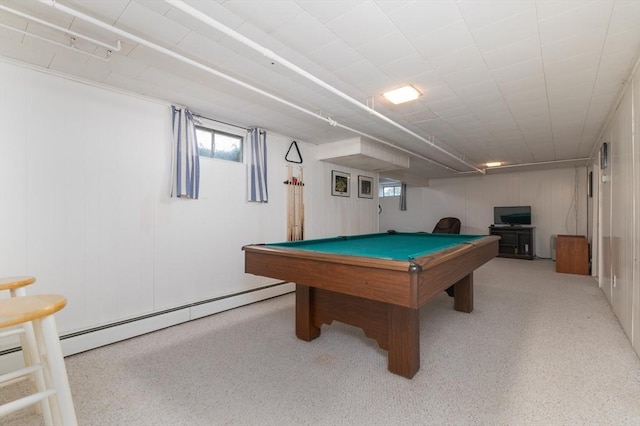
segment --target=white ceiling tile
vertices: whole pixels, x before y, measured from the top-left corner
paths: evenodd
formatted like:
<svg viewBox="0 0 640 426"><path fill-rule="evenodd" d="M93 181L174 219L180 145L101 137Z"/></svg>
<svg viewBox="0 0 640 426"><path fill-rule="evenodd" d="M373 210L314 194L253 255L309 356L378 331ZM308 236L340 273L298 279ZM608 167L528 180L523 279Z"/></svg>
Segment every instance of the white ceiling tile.
<svg viewBox="0 0 640 426"><path fill-rule="evenodd" d="M427 59L433 68L443 75L449 73L457 72L466 68L486 68L486 66L479 51L473 46L468 46L468 47L453 51L449 53L433 58Z"/></svg>
<svg viewBox="0 0 640 426"><path fill-rule="evenodd" d="M111 84L117 87L134 92L141 93L149 93L155 85L154 83L139 79L129 75L121 74L117 72L112 72L101 81L106 84Z"/></svg>
<svg viewBox="0 0 640 426"><path fill-rule="evenodd" d="M461 102L459 98L455 97L448 97L426 102L429 108L440 117L441 112L448 110L460 108L466 108L466 106Z"/></svg>
<svg viewBox="0 0 640 426"><path fill-rule="evenodd" d="M327 70L331 71L336 69L345 67L364 60L364 57L342 40L338 39L328 44L307 52L307 56L312 60L324 66Z"/></svg>
<svg viewBox="0 0 640 426"><path fill-rule="evenodd" d="M459 86L467 86L474 83L481 82L493 81L491 74L484 64L467 67L462 67L457 70L446 73L441 77L456 91Z"/></svg>
<svg viewBox="0 0 640 426"><path fill-rule="evenodd" d="M284 25L273 31L272 36L276 38L281 42L289 47L301 52L305 52L312 48L329 44L335 39L335 35L322 24L306 12L296 17L296 19ZM300 36L304 33L304 37Z"/></svg>
<svg viewBox="0 0 640 426"><path fill-rule="evenodd" d="M380 63L384 64L416 53L415 49L409 44L404 36L398 31L394 31L380 38L371 40L357 47L356 50L364 57L375 63Z"/></svg>
<svg viewBox="0 0 640 426"><path fill-rule="evenodd" d="M516 94L525 91L536 91L541 96L546 96L546 87L544 74L541 72L532 76L520 79L516 78L514 79L504 78L496 79L496 83L505 97L511 94Z"/></svg>
<svg viewBox="0 0 640 426"><path fill-rule="evenodd" d="M87 2L86 0L69 0L64 3L72 8L85 13L95 18L108 23L109 24L114 24L129 4L131 0L120 0L98 1ZM75 24L76 19L73 19ZM63 15L68 17L68 15Z"/></svg>
<svg viewBox="0 0 640 426"><path fill-rule="evenodd" d="M396 30L396 28L386 15L372 2L365 2L346 13L327 23L327 27L346 42L355 47L363 44L373 39L379 38Z"/></svg>
<svg viewBox="0 0 640 426"><path fill-rule="evenodd" d="M297 0L298 5L304 9L322 23L325 24L339 17L340 16L349 12L366 1L367 0L342 0L338 3L331 4L331 7L327 7L327 0Z"/></svg>
<svg viewBox="0 0 640 426"><path fill-rule="evenodd" d="M532 60L541 56L539 39L536 36L513 42L498 48L482 52L482 56L490 69L500 68L518 63Z"/></svg>
<svg viewBox="0 0 640 426"><path fill-rule="evenodd" d="M620 32L616 32L610 35L604 45L603 55L607 55L616 52L623 52L628 55L636 51L640 46L640 25L639 27ZM640 15L638 19L640 22Z"/></svg>
<svg viewBox="0 0 640 426"><path fill-rule="evenodd" d="M532 7L516 15L503 20L472 31L472 35L478 46L481 50L486 51L504 47L516 41L524 40L538 36L538 29L535 11Z"/></svg>
<svg viewBox="0 0 640 426"><path fill-rule="evenodd" d="M442 110L437 113L440 118L450 124L454 123L456 118L466 119L466 117L474 117L466 106L462 106L454 109Z"/></svg>
<svg viewBox="0 0 640 426"><path fill-rule="evenodd" d="M419 90L423 95L428 93L429 94L428 98L432 99L455 96L455 93L449 88L445 86L445 82L435 70L430 69L427 71L413 76L407 81L411 81L411 84Z"/></svg>
<svg viewBox="0 0 640 426"><path fill-rule="evenodd" d="M46 68L51 62L55 55L55 53L47 46L38 47L36 46L25 49L24 45L15 41L11 42L4 38L6 32L2 31L0 35L2 38L0 42L0 54L5 57L25 62L34 65Z"/></svg>
<svg viewBox="0 0 640 426"><path fill-rule="evenodd" d="M422 54L426 59L430 61L434 58L448 55L452 52L467 48L472 47L475 49L475 43L463 20L457 20L448 25L425 34L424 32L417 36L410 37L409 39L418 52Z"/></svg>
<svg viewBox="0 0 640 426"><path fill-rule="evenodd" d="M482 102L486 102L486 99L502 99L502 96L498 88L492 79L486 79L488 80L473 81L466 85L459 85L454 88L457 95L464 99L473 101L477 98L483 98Z"/></svg>
<svg viewBox="0 0 640 426"><path fill-rule="evenodd" d="M543 68L541 58L536 58L529 61L521 62L511 65L495 69L491 71L499 86L506 82L513 81L519 81L527 79L534 79L543 75Z"/></svg>
<svg viewBox="0 0 640 426"><path fill-rule="evenodd" d="M544 65L545 75L552 77L556 75L569 74L575 74L575 69L586 70L597 69L600 61L600 53L586 53L573 56L569 56L562 60L554 62L550 62L544 61ZM588 75L592 74L589 70Z"/></svg>
<svg viewBox="0 0 640 426"><path fill-rule="evenodd" d="M544 43L541 48L545 63L557 62L564 60L568 57L579 55L588 54L599 55L602 51L606 35L602 32L594 32L577 35L572 35L556 41Z"/></svg>
<svg viewBox="0 0 640 426"><path fill-rule="evenodd" d="M116 73L125 76L133 78L139 77L149 66L147 63L141 62L132 58L124 56L118 55L112 55L110 60L110 64L111 74Z"/></svg>
<svg viewBox="0 0 640 426"><path fill-rule="evenodd" d="M217 65L231 59L235 54L233 51L194 32L191 32L178 43L177 48L181 54L191 59L201 60L205 63L211 65Z"/></svg>
<svg viewBox="0 0 640 426"><path fill-rule="evenodd" d="M547 75L547 90L549 94L554 93L562 93L567 95L580 93L584 93L591 95L595 82L597 71L596 67L588 69L584 69L583 73L576 75L577 74L567 72L563 73L555 73Z"/></svg>
<svg viewBox="0 0 640 426"><path fill-rule="evenodd" d="M392 80L401 81L408 80L415 76L417 80L428 80L432 83L435 78L439 84L443 84L442 80L423 57L415 52L392 61L379 63L378 68L391 78Z"/></svg>
<svg viewBox="0 0 640 426"><path fill-rule="evenodd" d="M473 30L511 18L526 11L535 9L535 4L533 0L523 1L524 0L517 1L507 0L487 1L477 2L479 1L459 0L457 4L469 28Z"/></svg>
<svg viewBox="0 0 640 426"><path fill-rule="evenodd" d="M60 52L54 57L49 66L49 69L55 70L67 74L72 74L84 79L96 81L101 81L108 75L110 71L104 68L102 62L98 59L91 59L84 55L80 55L71 51L65 50L64 52Z"/></svg>
<svg viewBox="0 0 640 426"><path fill-rule="evenodd" d="M150 10L142 5L132 2L130 2L115 24L115 26L135 34L151 34L150 41L166 45L175 45L190 32L190 29ZM163 31L156 31L159 27Z"/></svg>
<svg viewBox="0 0 640 426"><path fill-rule="evenodd" d="M269 2L261 0L230 0L224 3L224 7L252 24L263 31L269 33L287 24L303 12L303 10L294 0L281 0Z"/></svg>
<svg viewBox="0 0 640 426"><path fill-rule="evenodd" d="M414 1L392 11L388 12L388 16L395 24L407 37L411 38L434 32L439 29L462 19L462 17L454 2L447 0L444 1L434 0L428 1Z"/></svg>
<svg viewBox="0 0 640 426"><path fill-rule="evenodd" d="M341 80L361 90L367 96L373 96L394 88L395 83L387 76L373 66L367 61L360 61L345 67L340 68L335 71L335 75Z"/></svg>
<svg viewBox="0 0 640 426"><path fill-rule="evenodd" d="M572 7L558 13L552 14L547 18L539 17L539 29L541 42L545 44L578 34L601 33L607 30L611 13L613 2L607 1L579 1L577 7ZM538 6L539 16L541 8L549 2L539 2ZM568 4L574 5L573 2L567 1Z"/></svg>
<svg viewBox="0 0 640 426"><path fill-rule="evenodd" d="M191 0L186 2L194 8L222 24L231 29L236 30L246 21L219 3L214 1L207 1ZM219 40L227 36L225 34L176 8L173 8L164 15L168 18L181 23L186 27L212 40Z"/></svg>
<svg viewBox="0 0 640 426"><path fill-rule="evenodd" d="M638 29L640 26L640 2L636 0L617 0L614 7L609 26L610 33L624 32L629 30Z"/></svg>

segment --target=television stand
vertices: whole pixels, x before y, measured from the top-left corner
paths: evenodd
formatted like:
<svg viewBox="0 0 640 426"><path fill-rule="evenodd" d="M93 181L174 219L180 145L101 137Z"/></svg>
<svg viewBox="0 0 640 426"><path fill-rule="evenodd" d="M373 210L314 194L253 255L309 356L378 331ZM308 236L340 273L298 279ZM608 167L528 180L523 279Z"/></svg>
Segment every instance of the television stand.
<svg viewBox="0 0 640 426"><path fill-rule="evenodd" d="M533 260L535 255L534 242L534 231L535 227L529 226L493 226L489 226L490 234L500 236L498 257L505 257Z"/></svg>

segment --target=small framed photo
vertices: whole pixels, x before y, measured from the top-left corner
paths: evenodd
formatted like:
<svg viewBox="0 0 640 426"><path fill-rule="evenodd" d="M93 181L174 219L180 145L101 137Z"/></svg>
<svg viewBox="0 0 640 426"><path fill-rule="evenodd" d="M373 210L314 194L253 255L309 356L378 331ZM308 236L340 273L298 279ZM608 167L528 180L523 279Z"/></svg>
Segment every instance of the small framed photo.
<svg viewBox="0 0 640 426"><path fill-rule="evenodd" d="M373 199L373 178L371 177L359 175L358 178L358 198L364 198Z"/></svg>
<svg viewBox="0 0 640 426"><path fill-rule="evenodd" d="M333 196L350 197L350 174L334 170L333 169L331 179L331 193Z"/></svg>

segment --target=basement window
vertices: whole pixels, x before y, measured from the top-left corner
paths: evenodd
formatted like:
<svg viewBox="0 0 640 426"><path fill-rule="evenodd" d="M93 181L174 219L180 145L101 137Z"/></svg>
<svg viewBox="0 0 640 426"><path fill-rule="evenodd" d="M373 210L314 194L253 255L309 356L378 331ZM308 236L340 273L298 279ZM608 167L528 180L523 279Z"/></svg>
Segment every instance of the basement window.
<svg viewBox="0 0 640 426"><path fill-rule="evenodd" d="M379 197L389 197L400 196L401 194L401 184L399 183L397 183L392 184L386 184L380 185L379 190Z"/></svg>
<svg viewBox="0 0 640 426"><path fill-rule="evenodd" d="M233 134L202 126L196 126L196 134L199 156L238 162L242 163L243 141L243 137L238 135Z"/></svg>

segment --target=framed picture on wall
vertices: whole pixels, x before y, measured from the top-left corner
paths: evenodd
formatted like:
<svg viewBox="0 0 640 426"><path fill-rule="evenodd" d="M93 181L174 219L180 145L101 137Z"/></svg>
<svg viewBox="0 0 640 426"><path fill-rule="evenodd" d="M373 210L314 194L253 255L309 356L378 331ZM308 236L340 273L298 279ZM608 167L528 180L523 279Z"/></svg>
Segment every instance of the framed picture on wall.
<svg viewBox="0 0 640 426"><path fill-rule="evenodd" d="M359 175L358 178L358 198L364 198L373 199L373 178L371 177Z"/></svg>
<svg viewBox="0 0 640 426"><path fill-rule="evenodd" d="M351 174L334 170L333 169L331 177L331 193L333 196L350 197L350 175Z"/></svg>

